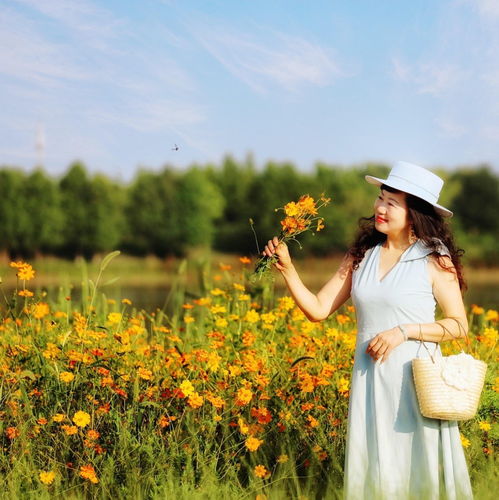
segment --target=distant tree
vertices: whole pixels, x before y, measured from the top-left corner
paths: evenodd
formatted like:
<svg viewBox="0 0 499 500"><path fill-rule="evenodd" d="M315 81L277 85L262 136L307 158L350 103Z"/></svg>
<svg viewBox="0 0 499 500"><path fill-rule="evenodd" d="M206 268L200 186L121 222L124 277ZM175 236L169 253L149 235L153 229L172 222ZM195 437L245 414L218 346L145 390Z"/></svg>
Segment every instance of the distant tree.
<svg viewBox="0 0 499 500"><path fill-rule="evenodd" d="M53 253L59 248L63 241L62 236L62 224L64 219L60 204L60 194L56 182L45 174L42 169L37 169L27 177L23 184L22 192L23 206L30 224L26 224L24 232L20 234L22 253L31 256L34 252Z"/></svg>
<svg viewBox="0 0 499 500"><path fill-rule="evenodd" d="M282 213L275 213L275 209L282 206L290 201L298 199L300 195L308 192L311 185L310 176L299 174L294 166L290 163L277 164L273 162L269 162L255 180L252 184L250 196L252 217L255 223L255 227L260 243L261 247L273 236L278 234L280 230L279 221L282 217Z"/></svg>
<svg viewBox="0 0 499 500"><path fill-rule="evenodd" d="M210 179L206 171L193 167L188 170L179 180L176 195L176 207L170 207L177 210L182 242L184 248L199 246L210 246L213 240L215 232L215 221L223 214L224 200L219 189Z"/></svg>
<svg viewBox="0 0 499 500"><path fill-rule="evenodd" d="M243 254L252 253L255 249L255 241L249 223L249 218L256 216L253 200L251 198L253 185L257 177L256 171L251 157L248 157L244 163L239 164L230 156L226 156L222 163L221 168L208 170L211 179L218 187L225 201L223 213L216 226L216 235L214 244L216 248L223 251L236 252Z"/></svg>
<svg viewBox="0 0 499 500"><path fill-rule="evenodd" d="M120 187L101 175L97 175L94 179L90 179L83 164L75 162L60 181L61 203L64 219L62 227L63 241L62 250L64 254L70 257L81 255L88 259L98 252L114 249L121 239L123 223L122 208L124 201L120 193Z"/></svg>
<svg viewBox="0 0 499 500"><path fill-rule="evenodd" d="M124 239L125 247L133 253L140 255L151 253L161 256L181 253L183 249L183 244L181 236L181 232L179 208L176 203L176 192L178 181L178 174L170 168L166 168L159 174L143 170L139 172L129 189L125 211L127 228Z"/></svg>
<svg viewBox="0 0 499 500"><path fill-rule="evenodd" d="M456 171L453 175L453 180L457 180L460 185L460 189L458 193L452 201L451 209L459 220L464 230L474 233L491 233L497 236L499 232L499 177L492 173L491 169L487 166L483 166L477 169L464 169Z"/></svg>
<svg viewBox="0 0 499 500"><path fill-rule="evenodd" d="M23 250L23 239L22 235L30 233L31 222L24 206L25 200L23 196L23 187L26 177L23 172L15 169L5 168L0 171L0 249L10 252L13 257L21 254Z"/></svg>
<svg viewBox="0 0 499 500"><path fill-rule="evenodd" d="M102 175L96 175L90 182L90 195L91 201L88 207L88 217L92 220L92 224L90 228L89 241L90 246L94 252L104 252L113 250L117 248L121 241L125 225L124 207L125 203L125 192L121 185L111 181L106 177Z"/></svg>

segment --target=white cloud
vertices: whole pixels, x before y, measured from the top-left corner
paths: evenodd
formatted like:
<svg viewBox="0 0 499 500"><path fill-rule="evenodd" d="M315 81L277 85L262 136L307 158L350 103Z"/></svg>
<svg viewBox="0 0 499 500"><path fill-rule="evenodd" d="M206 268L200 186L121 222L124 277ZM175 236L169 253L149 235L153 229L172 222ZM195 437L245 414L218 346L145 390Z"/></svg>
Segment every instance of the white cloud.
<svg viewBox="0 0 499 500"><path fill-rule="evenodd" d="M443 134L444 135L451 138L459 138L464 136L468 131L467 127L456 121L448 117L436 117L435 122Z"/></svg>
<svg viewBox="0 0 499 500"><path fill-rule="evenodd" d="M69 50L63 45L49 41L38 32L34 23L28 19L4 7L0 12L0 23L3 27L0 31L0 46L4 47L0 52L0 74L47 85L56 85L58 80L81 80L87 78L87 73L76 63Z"/></svg>
<svg viewBox="0 0 499 500"><path fill-rule="evenodd" d="M198 106L191 106L172 100L156 100L144 97L140 100L132 102L124 102L119 107L114 109L110 108L104 110L96 108L89 110L86 114L91 118L104 122L114 123L122 125L140 132L151 132L166 129L170 129L178 126L196 124L205 120L205 116L201 111Z"/></svg>
<svg viewBox="0 0 499 500"><path fill-rule="evenodd" d="M492 17L493 18L499 18L499 0L467 0L467 2L473 6L483 17L488 18Z"/></svg>
<svg viewBox="0 0 499 500"><path fill-rule="evenodd" d="M337 78L346 76L346 72L341 69L335 60L331 50L318 44L310 42L302 38L288 35L282 33L264 34L258 39L254 35L235 33L225 28L211 26L210 30L200 31L198 27L193 31L207 51L223 65L232 74L256 91L263 92L273 85L289 90L295 90L304 85L309 85L323 87L329 85Z"/></svg>
<svg viewBox="0 0 499 500"><path fill-rule="evenodd" d="M392 75L399 81L410 84L414 87L417 93L424 94L439 95L458 85L466 76L466 72L454 64L440 61L434 61L418 62L411 64L404 61L398 57L392 57Z"/></svg>

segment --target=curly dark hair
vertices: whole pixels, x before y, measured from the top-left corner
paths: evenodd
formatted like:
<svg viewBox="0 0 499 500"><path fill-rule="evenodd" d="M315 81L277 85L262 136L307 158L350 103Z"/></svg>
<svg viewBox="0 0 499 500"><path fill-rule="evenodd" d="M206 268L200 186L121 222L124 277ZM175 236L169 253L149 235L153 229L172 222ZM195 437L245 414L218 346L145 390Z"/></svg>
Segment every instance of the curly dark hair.
<svg viewBox="0 0 499 500"><path fill-rule="evenodd" d="M455 272L459 283L460 289L465 291L466 287L461 260L464 250L457 247L450 229L444 219L434 208L430 203L410 194L406 194L406 201L408 209L408 216L413 226L413 230L416 237L432 250L431 255L435 256L440 267L451 272ZM376 230L374 222L375 216L359 218L359 230L353 245L349 248L348 253L353 259L352 269L357 269L367 250L386 240L386 235ZM448 248L454 268L445 265L445 260L438 251L442 242ZM394 193L400 193L400 191L383 184L379 189Z"/></svg>

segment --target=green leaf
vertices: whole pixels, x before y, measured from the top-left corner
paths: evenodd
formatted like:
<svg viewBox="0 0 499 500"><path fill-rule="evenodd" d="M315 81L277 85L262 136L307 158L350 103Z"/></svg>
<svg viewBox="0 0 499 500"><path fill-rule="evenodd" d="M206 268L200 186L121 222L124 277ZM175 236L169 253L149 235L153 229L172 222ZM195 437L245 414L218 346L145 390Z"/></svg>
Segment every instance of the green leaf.
<svg viewBox="0 0 499 500"><path fill-rule="evenodd" d="M35 375L32 371L28 370L23 370L19 375L20 378L29 378L32 380L36 380L36 376Z"/></svg>

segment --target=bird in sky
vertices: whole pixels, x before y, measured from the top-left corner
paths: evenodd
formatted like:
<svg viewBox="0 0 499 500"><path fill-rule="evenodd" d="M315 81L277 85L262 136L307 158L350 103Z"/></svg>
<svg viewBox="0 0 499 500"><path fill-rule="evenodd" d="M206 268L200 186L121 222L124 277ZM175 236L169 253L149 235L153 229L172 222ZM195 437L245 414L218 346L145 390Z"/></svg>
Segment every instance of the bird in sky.
<svg viewBox="0 0 499 500"><path fill-rule="evenodd" d="M172 149L174 151L178 151L179 149L178 145L176 143Z"/></svg>

